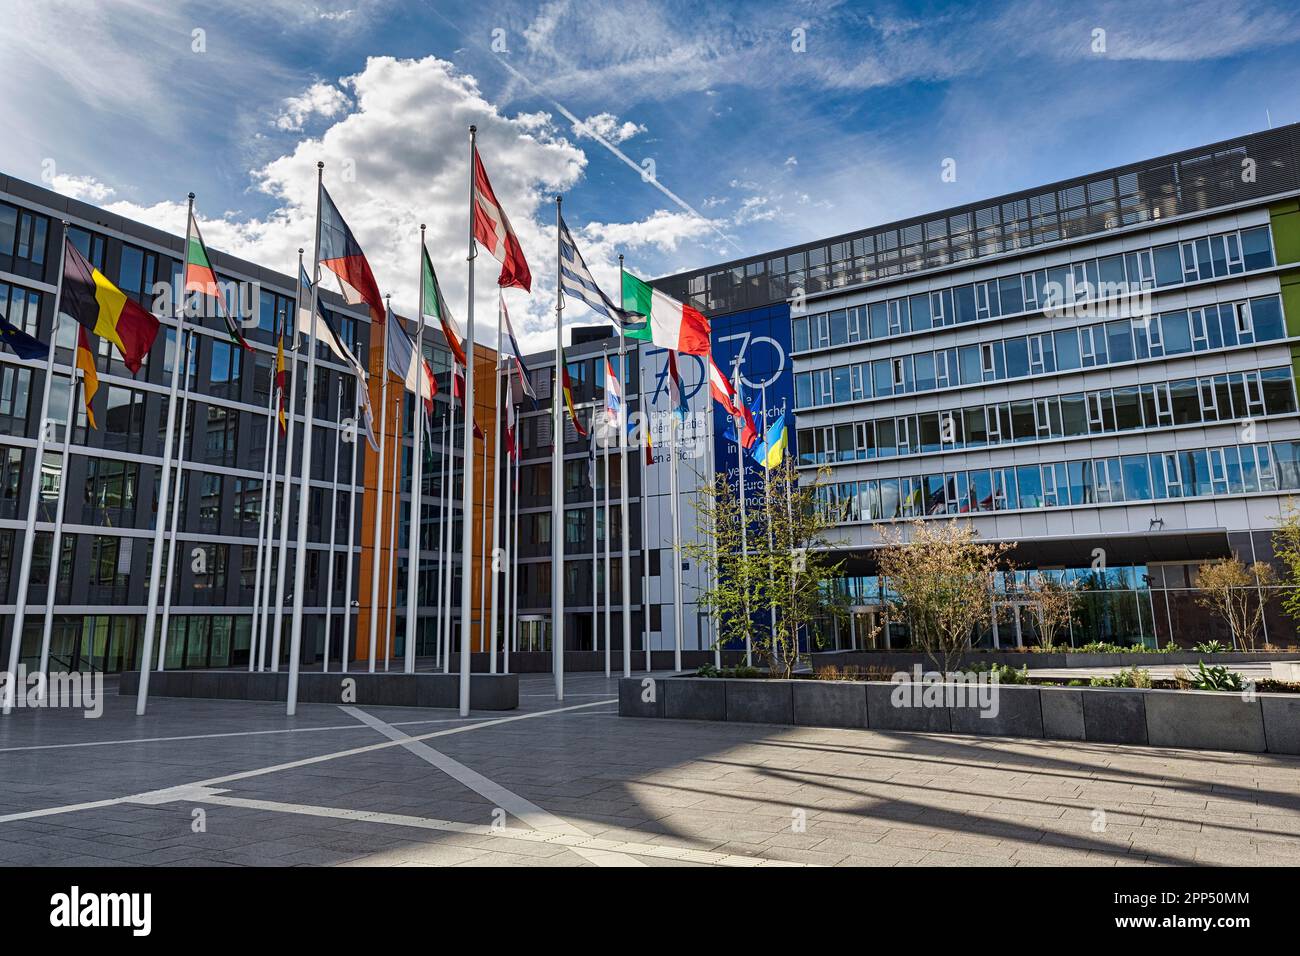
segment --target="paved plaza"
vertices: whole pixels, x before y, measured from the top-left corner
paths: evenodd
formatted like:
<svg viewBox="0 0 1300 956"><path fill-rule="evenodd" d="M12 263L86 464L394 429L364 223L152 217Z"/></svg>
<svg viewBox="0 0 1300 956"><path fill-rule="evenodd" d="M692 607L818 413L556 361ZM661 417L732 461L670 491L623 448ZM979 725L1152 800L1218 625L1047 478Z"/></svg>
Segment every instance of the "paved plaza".
<svg viewBox="0 0 1300 956"><path fill-rule="evenodd" d="M103 717L85 720L77 710L21 711L0 720L0 865L632 865L1073 865L1300 864L1300 759L1284 757L1076 743L618 718L614 680L569 674L565 702L555 703L548 674L521 677L521 710L459 718L452 711L303 704L296 719L285 718L283 704L156 698L142 719L111 680Z"/></svg>

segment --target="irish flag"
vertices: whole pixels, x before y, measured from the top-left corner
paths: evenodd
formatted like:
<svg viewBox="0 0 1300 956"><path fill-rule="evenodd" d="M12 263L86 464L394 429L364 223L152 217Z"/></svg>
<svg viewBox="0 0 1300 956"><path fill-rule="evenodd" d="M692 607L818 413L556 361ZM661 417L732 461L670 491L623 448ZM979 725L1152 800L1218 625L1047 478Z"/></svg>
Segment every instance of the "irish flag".
<svg viewBox="0 0 1300 956"><path fill-rule="evenodd" d="M624 272L622 286L623 309L645 315L648 319L643 328L634 328L626 331L627 337L650 341L656 345L675 352L697 355L710 355L710 328L708 320L697 310L653 288L628 272Z"/></svg>

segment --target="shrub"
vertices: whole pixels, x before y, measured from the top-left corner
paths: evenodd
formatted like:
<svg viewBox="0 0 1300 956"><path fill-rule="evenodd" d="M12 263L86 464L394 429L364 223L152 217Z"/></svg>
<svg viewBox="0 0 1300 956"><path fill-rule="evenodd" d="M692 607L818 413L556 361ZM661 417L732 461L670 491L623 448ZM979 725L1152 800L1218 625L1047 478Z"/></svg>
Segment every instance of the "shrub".
<svg viewBox="0 0 1300 956"><path fill-rule="evenodd" d="M1204 662L1200 661L1196 672L1190 675L1191 686L1197 690L1239 692L1243 690L1243 680L1240 673L1228 670L1224 665L1213 665L1207 668Z"/></svg>
<svg viewBox="0 0 1300 956"><path fill-rule="evenodd" d="M1130 669L1121 669L1117 674L1107 677L1092 677L1089 686L1098 687L1149 688L1153 685L1149 670L1134 668Z"/></svg>
<svg viewBox="0 0 1300 956"><path fill-rule="evenodd" d="M1005 664L978 662L967 669L972 673L990 673L992 681L1001 684L1029 684L1029 679L1027 666L1017 669Z"/></svg>
<svg viewBox="0 0 1300 956"><path fill-rule="evenodd" d="M1197 644L1193 647L1197 652L1209 654L1227 652L1228 648L1218 640L1213 640Z"/></svg>
<svg viewBox="0 0 1300 956"><path fill-rule="evenodd" d="M814 679L829 681L876 681L889 680L893 673L892 669L879 665L869 665L865 667L832 665L822 668L816 669L813 674Z"/></svg>

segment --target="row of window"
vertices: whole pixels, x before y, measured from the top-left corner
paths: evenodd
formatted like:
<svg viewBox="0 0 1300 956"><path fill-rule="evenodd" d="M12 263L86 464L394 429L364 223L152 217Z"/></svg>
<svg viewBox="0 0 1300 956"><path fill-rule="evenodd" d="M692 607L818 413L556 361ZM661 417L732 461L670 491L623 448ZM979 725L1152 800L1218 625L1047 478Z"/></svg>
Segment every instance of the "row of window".
<svg viewBox="0 0 1300 956"><path fill-rule="evenodd" d="M1012 379L1277 340L1285 336L1280 297L1273 295L1132 319L1125 318L1073 328L1018 336L795 374L795 399L796 409Z"/></svg>
<svg viewBox="0 0 1300 956"><path fill-rule="evenodd" d="M1078 392L1014 402L974 405L928 413L798 429L799 464L814 465L1032 441L1255 418L1296 412L1297 404L1291 367L1287 366L1254 371Z"/></svg>
<svg viewBox="0 0 1300 956"><path fill-rule="evenodd" d="M883 520L1026 509L1053 508L1105 503L1221 496L1300 489L1300 442L1278 442L1173 452L1132 455L836 483L818 490L824 507L841 522Z"/></svg>
<svg viewBox="0 0 1300 956"><path fill-rule="evenodd" d="M844 345L926 330L1049 309L1212 278L1221 278L1274 265L1270 228L1264 226L1104 257L1090 259L865 305L839 309L792 319L794 351Z"/></svg>

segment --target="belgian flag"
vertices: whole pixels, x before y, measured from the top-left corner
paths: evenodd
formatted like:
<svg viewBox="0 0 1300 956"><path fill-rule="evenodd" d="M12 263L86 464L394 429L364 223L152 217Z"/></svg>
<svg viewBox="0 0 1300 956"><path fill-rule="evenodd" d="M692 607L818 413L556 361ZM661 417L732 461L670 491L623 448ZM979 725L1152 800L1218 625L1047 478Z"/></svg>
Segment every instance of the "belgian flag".
<svg viewBox="0 0 1300 956"><path fill-rule="evenodd" d="M98 429L92 406L92 401L99 388L99 381L88 333L85 327L78 327L78 341L75 357L75 366L83 372L83 394L85 410L89 426L93 429Z"/></svg>
<svg viewBox="0 0 1300 956"><path fill-rule="evenodd" d="M133 374L138 372L159 331L158 319L121 291L85 259L70 239L65 239L65 260L61 309L87 330L113 343L121 355L124 363Z"/></svg>

